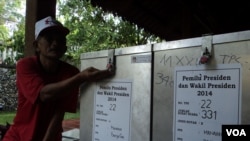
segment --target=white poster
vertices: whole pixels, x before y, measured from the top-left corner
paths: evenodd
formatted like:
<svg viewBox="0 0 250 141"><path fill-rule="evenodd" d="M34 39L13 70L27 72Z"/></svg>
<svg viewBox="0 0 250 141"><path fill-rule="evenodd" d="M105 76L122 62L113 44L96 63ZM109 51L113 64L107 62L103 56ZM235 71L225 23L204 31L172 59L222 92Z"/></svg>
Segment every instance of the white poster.
<svg viewBox="0 0 250 141"><path fill-rule="evenodd" d="M105 81L97 83L96 87L94 107L93 140L94 141L130 141L130 137L131 105L132 85L132 81L127 81L123 80L121 81L111 81L107 82Z"/></svg>
<svg viewBox="0 0 250 141"><path fill-rule="evenodd" d="M240 124L241 116L241 89L242 85L241 74L241 64L220 64L213 68L208 68L204 65L198 66L194 66L176 67L175 71L174 104L174 122L173 124L174 132L173 141L221 141L221 128L223 124Z"/></svg>

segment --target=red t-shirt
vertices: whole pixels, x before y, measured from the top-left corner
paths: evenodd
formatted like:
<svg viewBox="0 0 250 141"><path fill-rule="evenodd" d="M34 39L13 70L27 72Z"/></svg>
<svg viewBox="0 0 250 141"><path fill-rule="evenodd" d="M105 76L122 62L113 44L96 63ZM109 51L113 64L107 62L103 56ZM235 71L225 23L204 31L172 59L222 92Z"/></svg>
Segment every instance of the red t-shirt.
<svg viewBox="0 0 250 141"><path fill-rule="evenodd" d="M79 90L77 86L72 90L70 95L59 101L53 103L45 102L41 102L39 99L39 94L44 85L51 83L60 81L68 78L80 72L76 67L71 65L64 62L60 62L60 70L56 73L50 74L45 72L42 68L36 56L30 57L24 58L18 61L16 68L17 76L18 100L18 107L17 111L16 116L12 125L4 137L3 141L41 141L45 134L50 121L52 116L55 111L55 106L59 107L58 106L66 112L76 112ZM62 137L62 127L61 131L58 135L58 141L61 141Z"/></svg>

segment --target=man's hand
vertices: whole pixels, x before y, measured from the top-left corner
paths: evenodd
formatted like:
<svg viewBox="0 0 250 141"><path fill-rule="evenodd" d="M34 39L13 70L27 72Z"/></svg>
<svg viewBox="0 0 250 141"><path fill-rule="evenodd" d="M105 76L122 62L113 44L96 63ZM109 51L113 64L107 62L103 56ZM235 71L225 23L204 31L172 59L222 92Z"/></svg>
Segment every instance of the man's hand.
<svg viewBox="0 0 250 141"><path fill-rule="evenodd" d="M81 72L80 73L80 74L82 78L83 79L84 79L89 82L92 82L97 81L111 76L115 73L114 72L107 69L108 70L100 70L93 67L90 67L86 69Z"/></svg>

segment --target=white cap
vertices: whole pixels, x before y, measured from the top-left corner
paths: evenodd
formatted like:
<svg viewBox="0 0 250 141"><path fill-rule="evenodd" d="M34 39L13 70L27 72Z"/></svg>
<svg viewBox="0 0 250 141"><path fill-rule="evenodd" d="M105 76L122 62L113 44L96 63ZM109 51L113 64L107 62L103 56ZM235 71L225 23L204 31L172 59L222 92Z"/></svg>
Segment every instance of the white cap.
<svg viewBox="0 0 250 141"><path fill-rule="evenodd" d="M38 36L41 32L42 31L46 29L55 29L65 34L65 36L69 33L69 29L63 26L61 23L50 16L47 17L36 22L35 27L35 38L36 40Z"/></svg>

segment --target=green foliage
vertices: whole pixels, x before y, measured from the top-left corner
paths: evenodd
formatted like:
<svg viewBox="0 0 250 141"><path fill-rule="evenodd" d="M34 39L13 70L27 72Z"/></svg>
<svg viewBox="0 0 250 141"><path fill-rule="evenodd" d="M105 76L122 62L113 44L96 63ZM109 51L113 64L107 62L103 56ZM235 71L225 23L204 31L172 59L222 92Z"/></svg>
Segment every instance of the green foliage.
<svg viewBox="0 0 250 141"><path fill-rule="evenodd" d="M18 58L20 58L20 55L23 56L24 44L24 16L20 13L21 9L21 3L24 3L25 0L12 0L8 1L0 1L0 51L7 50L17 51L17 58L13 58L13 56L9 56L4 60L4 64L11 65L13 65Z"/></svg>
<svg viewBox="0 0 250 141"><path fill-rule="evenodd" d="M16 114L16 111L10 111L12 112L8 111L0 111L0 125L5 125L6 123L7 122L11 124L13 123L13 120ZM69 119L79 119L80 117L80 113L79 108L76 113L70 113L66 112L64 116L64 120Z"/></svg>
<svg viewBox="0 0 250 141"><path fill-rule="evenodd" d="M13 122L13 120L16 114L16 112L10 111L12 112L8 111L0 111L0 125L5 125L7 122L12 124Z"/></svg>
<svg viewBox="0 0 250 141"><path fill-rule="evenodd" d="M58 9L59 11L58 15L64 23L71 31L68 37L68 47L67 55L71 57L75 62L79 62L79 57L81 53L101 50L117 48L133 46L137 45L146 44L152 42L156 42L160 40L160 39L151 34L147 33L142 29L137 27L137 26L126 21L122 20L122 18L114 15L110 13L105 13L102 9L97 7L93 7L88 0L72 0L68 1L64 0L58 0Z"/></svg>
<svg viewBox="0 0 250 141"><path fill-rule="evenodd" d="M18 22L19 20L22 16L19 12L18 14L18 9L20 8L21 4L22 1L25 1L23 0L11 0L5 1L1 0L0 3L0 41L5 41L10 35L11 29L10 29L5 25L8 24L12 24Z"/></svg>
<svg viewBox="0 0 250 141"><path fill-rule="evenodd" d="M70 113L66 112L64 116L64 120L71 119L79 119L80 117L80 112L78 108L76 113Z"/></svg>
<svg viewBox="0 0 250 141"><path fill-rule="evenodd" d="M68 52L67 50L66 54L63 59L68 61L78 66L80 62L80 53L109 49L125 47L151 43L160 41L161 40L157 37L144 31L144 29L140 28L136 25L128 22L117 16L113 14L104 12L101 8L92 6L89 0L57 0L57 8L59 13L57 13L57 18L65 24L71 31L67 38ZM24 53L25 23L25 18L17 12L21 2L25 0L17 0L15 1L0 1L0 50L6 48L10 48L18 53L17 54L15 61L22 57ZM16 30L13 30L13 34L10 38L9 35L10 31L3 25L8 21L18 21Z"/></svg>
<svg viewBox="0 0 250 141"><path fill-rule="evenodd" d="M21 20L21 22L17 25L17 29L19 30L15 30L13 34L13 37L11 38L12 40L12 45L11 45L13 49L14 50L15 50L17 54L16 53L16 57L15 60L19 60L20 58L24 57L24 53L25 43L24 38L25 40L24 36L25 38L25 21L24 16Z"/></svg>

